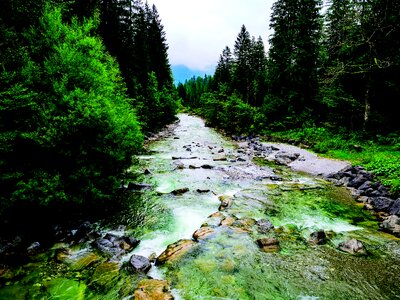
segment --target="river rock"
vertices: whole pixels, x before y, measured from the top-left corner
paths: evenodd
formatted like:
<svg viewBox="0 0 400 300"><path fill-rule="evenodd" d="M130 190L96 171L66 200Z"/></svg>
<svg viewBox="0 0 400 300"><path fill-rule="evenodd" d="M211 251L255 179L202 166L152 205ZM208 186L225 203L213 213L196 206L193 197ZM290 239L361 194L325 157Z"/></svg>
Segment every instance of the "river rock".
<svg viewBox="0 0 400 300"><path fill-rule="evenodd" d="M274 226L269 220L263 219L261 219L256 222L257 230L260 233L266 233L270 231L270 230L274 228Z"/></svg>
<svg viewBox="0 0 400 300"><path fill-rule="evenodd" d="M393 203L393 200L389 198L385 197L376 197L371 199L371 204L377 212L378 211L389 211L389 210Z"/></svg>
<svg viewBox="0 0 400 300"><path fill-rule="evenodd" d="M247 231L251 231L251 229L256 223L255 219L251 218L241 218L232 223L232 226L235 227L243 229Z"/></svg>
<svg viewBox="0 0 400 300"><path fill-rule="evenodd" d="M224 218L223 218L220 223L219 225L222 226L230 226L238 219L234 216L228 216Z"/></svg>
<svg viewBox="0 0 400 300"><path fill-rule="evenodd" d="M387 219L383 221L381 226L383 230L396 234L400 234L400 217L396 215L392 215L387 218Z"/></svg>
<svg viewBox="0 0 400 300"><path fill-rule="evenodd" d="M207 193L211 191L208 189L197 189L196 191L199 193Z"/></svg>
<svg viewBox="0 0 400 300"><path fill-rule="evenodd" d="M206 239L215 232L215 230L209 227L205 226L206 227L202 227L194 232L193 235L193 239L196 241L198 241Z"/></svg>
<svg viewBox="0 0 400 300"><path fill-rule="evenodd" d="M321 230L314 232L310 234L309 243L313 244L314 245L321 245L326 244L327 240L327 237L325 231Z"/></svg>
<svg viewBox="0 0 400 300"><path fill-rule="evenodd" d="M227 159L227 158L225 153L221 153L221 154L213 158L213 161L226 161Z"/></svg>
<svg viewBox="0 0 400 300"><path fill-rule="evenodd" d="M174 190L170 193L176 196L180 196L188 192L189 192L189 188L182 188Z"/></svg>
<svg viewBox="0 0 400 300"><path fill-rule="evenodd" d="M104 237L96 240L92 243L93 246L108 256L114 257L118 257L122 255L135 248L141 241L133 237L120 236L108 233Z"/></svg>
<svg viewBox="0 0 400 300"><path fill-rule="evenodd" d="M275 252L279 250L279 240L273 237L269 238L263 238L256 240L257 244L262 251L265 252Z"/></svg>
<svg viewBox="0 0 400 300"><path fill-rule="evenodd" d="M366 254L366 250L362 242L358 240L354 239L352 239L347 241L346 241L339 244L338 246L339 250L352 254Z"/></svg>
<svg viewBox="0 0 400 300"><path fill-rule="evenodd" d="M135 255L132 255L129 261L129 268L135 272L138 273L146 273L150 270L151 266L150 260L147 258L143 256L137 255L133 254Z"/></svg>
<svg viewBox="0 0 400 300"><path fill-rule="evenodd" d="M166 280L150 279L144 279L139 282L138 286L134 293L134 299L137 300L173 300L174 298L172 295L169 284Z"/></svg>
<svg viewBox="0 0 400 300"><path fill-rule="evenodd" d="M299 158L300 154L298 153L290 153L283 151L279 152L275 155L275 160L278 164L285 165L289 164L290 163Z"/></svg>
<svg viewBox="0 0 400 300"><path fill-rule="evenodd" d="M38 254L41 248L41 246L39 242L35 242L31 244L27 249L27 251L28 255L32 256Z"/></svg>
<svg viewBox="0 0 400 300"><path fill-rule="evenodd" d="M400 217L400 198L399 198L395 200L392 205L389 211L390 214L393 215L399 215Z"/></svg>
<svg viewBox="0 0 400 300"><path fill-rule="evenodd" d="M233 198L231 196L225 195L221 195L223 196L219 196L219 200L221 203L218 209L219 211L223 211L227 209L232 206L233 202Z"/></svg>
<svg viewBox="0 0 400 300"><path fill-rule="evenodd" d="M366 182L369 180L363 175L357 175L355 178L350 181L347 185L349 187L358 188Z"/></svg>
<svg viewBox="0 0 400 300"><path fill-rule="evenodd" d="M212 169L215 167L213 166L208 164L205 164L201 165L201 168L206 169Z"/></svg>
<svg viewBox="0 0 400 300"><path fill-rule="evenodd" d="M184 239L182 239L174 243L169 245L166 250L157 257L155 265L161 265L169 261L172 261L178 259L194 247L197 243L192 240Z"/></svg>

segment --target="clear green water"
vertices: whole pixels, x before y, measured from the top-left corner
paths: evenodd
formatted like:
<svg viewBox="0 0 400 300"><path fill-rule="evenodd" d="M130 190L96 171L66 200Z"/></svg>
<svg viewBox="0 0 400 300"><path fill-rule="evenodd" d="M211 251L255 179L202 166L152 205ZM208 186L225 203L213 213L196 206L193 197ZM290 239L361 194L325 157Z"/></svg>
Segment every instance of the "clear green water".
<svg viewBox="0 0 400 300"><path fill-rule="evenodd" d="M200 119L186 115L179 115L180 123L172 135L149 145L150 155L140 157L140 168L150 170L152 174L139 179L154 185L154 189L134 196L124 212L117 216L111 216L107 230L115 229L120 225L127 225L129 230L143 241L133 252L117 261L111 261L92 250L89 245L79 245L71 249L70 259L60 263L55 260L57 249L69 245L55 245L53 249L32 259L29 264L11 268L0 268L0 299L132 299L140 277L129 272L120 266L134 253L149 256L153 254L159 255L168 245L182 238L191 238L193 232L206 222L217 232L203 241L179 260L160 267L152 266L149 276L166 279L172 284L175 299L400 299L400 247L398 239L378 231L378 224L372 216L355 204L346 190L335 187L322 180L282 170L283 181L261 180L256 178L273 173L269 166L260 167L249 161L230 162L240 156L232 142L224 138L213 130L205 127ZM207 220L208 216L218 210L220 194L233 196L233 205L223 214L242 219L269 219L276 229L261 235L254 226L218 226L218 222ZM363 256L353 256L337 250L337 244L351 238L357 238L363 242L369 253ZM255 241L263 237L276 237L280 244L279 251L272 253L261 252ZM328 244L315 246L308 243L310 233L321 229L326 231L329 238ZM228 161L213 161L221 148L225 151ZM188 187L189 192L179 196L170 195L171 190ZM215 166L211 170L198 167L205 164ZM196 189L211 190L206 193L198 193ZM171 157L182 157L178 161ZM183 163L183 169L176 167Z"/></svg>

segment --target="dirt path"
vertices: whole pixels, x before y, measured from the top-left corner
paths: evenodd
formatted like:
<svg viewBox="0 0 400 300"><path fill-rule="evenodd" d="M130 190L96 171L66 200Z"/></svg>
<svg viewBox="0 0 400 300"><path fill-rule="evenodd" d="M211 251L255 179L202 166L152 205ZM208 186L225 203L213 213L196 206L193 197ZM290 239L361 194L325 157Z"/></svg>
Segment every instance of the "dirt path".
<svg viewBox="0 0 400 300"><path fill-rule="evenodd" d="M268 157L270 159L274 159L278 154L278 156L286 153L290 155L299 154L298 158L292 161L287 164L292 170L297 171L305 172L314 175L325 176L332 173L335 173L349 166L350 162L344 161L331 159L319 157L318 155L307 150L294 146L286 144L278 143L262 143L263 146L271 147L271 146L280 150L273 151Z"/></svg>

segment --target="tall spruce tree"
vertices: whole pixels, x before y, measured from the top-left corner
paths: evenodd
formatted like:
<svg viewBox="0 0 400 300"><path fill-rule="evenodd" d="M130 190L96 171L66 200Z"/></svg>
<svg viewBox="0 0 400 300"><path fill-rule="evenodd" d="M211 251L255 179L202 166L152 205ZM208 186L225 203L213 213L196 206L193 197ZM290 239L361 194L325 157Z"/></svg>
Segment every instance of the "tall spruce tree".
<svg viewBox="0 0 400 300"><path fill-rule="evenodd" d="M231 50L227 45L220 56L214 75L214 90L218 90L221 84L222 85L230 86L232 80L233 62Z"/></svg>
<svg viewBox="0 0 400 300"><path fill-rule="evenodd" d="M312 107L317 91L317 64L319 56L319 48L321 24L319 11L321 3L321 0L277 0L272 7L271 24L270 26L274 31L270 39L270 46L268 68L268 77L270 97L267 100L266 106L269 106L269 110L288 114L295 118L301 119L301 114L305 112ZM274 103L267 103L273 98Z"/></svg>
<svg viewBox="0 0 400 300"><path fill-rule="evenodd" d="M233 89L237 91L244 101L248 102L250 97L250 86L252 82L251 77L251 59L252 41L249 33L243 24L235 42L234 49L234 60L233 77L232 81L233 85Z"/></svg>

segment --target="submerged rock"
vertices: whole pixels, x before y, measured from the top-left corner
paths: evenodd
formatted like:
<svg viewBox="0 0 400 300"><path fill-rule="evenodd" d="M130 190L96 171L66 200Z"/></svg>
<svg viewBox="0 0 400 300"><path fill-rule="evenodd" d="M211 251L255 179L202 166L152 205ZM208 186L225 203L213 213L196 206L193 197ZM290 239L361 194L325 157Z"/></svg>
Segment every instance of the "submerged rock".
<svg viewBox="0 0 400 300"><path fill-rule="evenodd" d="M185 193L189 192L189 188L182 188L174 190L170 193L176 196L179 196L184 194Z"/></svg>
<svg viewBox="0 0 400 300"><path fill-rule="evenodd" d="M143 256L137 255L133 254L135 255L132 255L129 261L129 268L135 272L138 273L146 273L150 270L151 266L150 260L147 258Z"/></svg>
<svg viewBox="0 0 400 300"><path fill-rule="evenodd" d="M354 239L353 239L346 241L339 244L338 247L340 251L346 252L350 254L366 254L366 250L362 242L358 240Z"/></svg>
<svg viewBox="0 0 400 300"><path fill-rule="evenodd" d="M321 245L326 244L327 240L327 237L325 231L321 230L314 232L310 234L309 244L310 243L314 245Z"/></svg>
<svg viewBox="0 0 400 300"><path fill-rule="evenodd" d="M136 300L173 300L174 298L172 295L169 284L166 280L149 279L145 279L140 281L136 290L135 289L134 298Z"/></svg>
<svg viewBox="0 0 400 300"><path fill-rule="evenodd" d="M257 244L261 250L261 251L269 253L270 252L275 252L279 250L279 240L273 237L269 238L263 238L256 240Z"/></svg>
<svg viewBox="0 0 400 300"><path fill-rule="evenodd" d="M155 265L161 265L167 262L168 261L172 261L178 259L194 247L197 243L192 240L184 239L182 239L174 243L169 245L166 250L157 257Z"/></svg>

